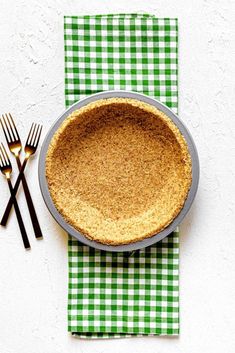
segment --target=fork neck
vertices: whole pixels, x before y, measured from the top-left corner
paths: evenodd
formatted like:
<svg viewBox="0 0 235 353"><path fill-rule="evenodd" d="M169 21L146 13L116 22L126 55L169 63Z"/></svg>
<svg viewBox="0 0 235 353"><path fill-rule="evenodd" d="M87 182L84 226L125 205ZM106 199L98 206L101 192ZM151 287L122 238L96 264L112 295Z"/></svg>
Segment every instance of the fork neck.
<svg viewBox="0 0 235 353"><path fill-rule="evenodd" d="M27 163L30 156L30 154L26 153L25 156L24 160L21 166L19 175L17 176L20 177L21 177L21 174L23 174Z"/></svg>
<svg viewBox="0 0 235 353"><path fill-rule="evenodd" d="M17 152L13 152L17 163L17 164L19 171L21 167L20 154L20 150Z"/></svg>

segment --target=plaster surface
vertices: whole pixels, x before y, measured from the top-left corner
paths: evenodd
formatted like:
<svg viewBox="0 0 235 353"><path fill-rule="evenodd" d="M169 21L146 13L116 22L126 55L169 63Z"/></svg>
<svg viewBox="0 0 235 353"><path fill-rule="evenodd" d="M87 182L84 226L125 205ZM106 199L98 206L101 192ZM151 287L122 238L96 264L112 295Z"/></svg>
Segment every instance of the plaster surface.
<svg viewBox="0 0 235 353"><path fill-rule="evenodd" d="M201 166L201 178L197 198L189 214L181 226L180 256L181 330L180 338L163 338L159 337L112 340L86 341L77 340L67 333L67 236L52 219L43 202L37 180L37 156L30 162L26 173L45 238L40 241L34 239L30 221L22 192L18 193L30 239L32 251L24 252L14 212L6 229L0 228L0 353L86 352L101 353L136 352L175 353L222 352L231 353L235 351L235 304L235 156L235 20L235 2L231 0L176 1L138 0L113 2L108 0L26 1L0 0L0 105L1 113L10 111L15 117L21 135L24 139L33 120L44 124L44 137L53 121L64 111L64 63L63 40L63 16L100 13L143 12L153 13L163 17L179 17L179 115L191 131L198 148ZM0 182L0 210L1 214L8 197L8 191L2 176ZM4 136L0 131L0 140L4 142Z"/></svg>

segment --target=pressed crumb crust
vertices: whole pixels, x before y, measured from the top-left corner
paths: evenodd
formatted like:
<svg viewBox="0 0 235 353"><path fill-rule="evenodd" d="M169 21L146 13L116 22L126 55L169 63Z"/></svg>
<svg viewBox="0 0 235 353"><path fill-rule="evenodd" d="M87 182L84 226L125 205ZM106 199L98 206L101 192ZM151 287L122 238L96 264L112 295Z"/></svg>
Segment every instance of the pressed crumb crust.
<svg viewBox="0 0 235 353"><path fill-rule="evenodd" d="M56 207L66 221L90 239L106 244L115 245L132 243L152 236L165 228L178 214L183 206L188 194L192 180L191 159L185 139L170 118L153 106L134 99L117 98L99 100L79 109L66 118L51 140L46 159L46 175L51 196Z"/></svg>

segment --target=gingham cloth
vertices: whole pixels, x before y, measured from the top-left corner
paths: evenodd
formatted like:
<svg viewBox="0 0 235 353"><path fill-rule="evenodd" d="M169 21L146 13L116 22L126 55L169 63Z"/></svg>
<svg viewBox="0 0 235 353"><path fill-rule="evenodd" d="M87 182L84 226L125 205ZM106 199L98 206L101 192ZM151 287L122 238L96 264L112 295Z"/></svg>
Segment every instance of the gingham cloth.
<svg viewBox="0 0 235 353"><path fill-rule="evenodd" d="M96 250L83 245L69 236L68 251L69 279L68 308L68 330L79 337L84 338L96 338L119 337L134 335L178 335L179 328L179 233L175 232L156 245L141 250L128 257L125 253L113 253ZM65 94L67 107L86 96L104 90L122 89L141 92L158 99L170 107L173 111L177 112L177 19L160 19L150 15L131 14L127 15L104 15L76 17L67 15L64 20L65 48Z"/></svg>

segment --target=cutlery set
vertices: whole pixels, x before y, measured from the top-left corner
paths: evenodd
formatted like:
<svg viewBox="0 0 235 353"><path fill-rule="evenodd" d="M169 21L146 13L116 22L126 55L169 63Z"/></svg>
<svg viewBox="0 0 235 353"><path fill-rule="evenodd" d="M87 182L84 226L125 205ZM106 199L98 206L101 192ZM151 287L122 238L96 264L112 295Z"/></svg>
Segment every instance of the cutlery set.
<svg viewBox="0 0 235 353"><path fill-rule="evenodd" d="M24 192L30 216L34 232L35 238L42 238L42 233L37 216L30 192L24 173L25 168L30 157L35 154L41 137L42 125L33 123L30 129L24 149L25 154L23 163L21 164L20 156L22 149L22 144L15 124L11 114L4 114L0 119L0 123L9 149L14 156L18 167L19 173L14 186L13 186L11 181L12 165L7 152L3 144L0 145L0 169L7 181L11 195L0 223L2 226L6 226L12 206L14 206L24 245L26 249L30 249L30 245L16 197L20 183L22 182Z"/></svg>

